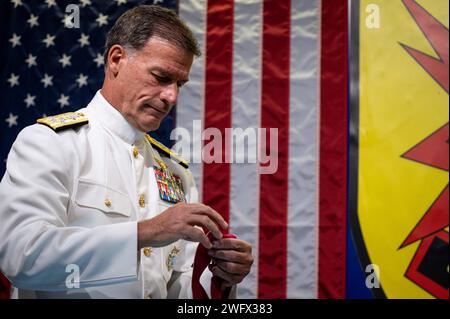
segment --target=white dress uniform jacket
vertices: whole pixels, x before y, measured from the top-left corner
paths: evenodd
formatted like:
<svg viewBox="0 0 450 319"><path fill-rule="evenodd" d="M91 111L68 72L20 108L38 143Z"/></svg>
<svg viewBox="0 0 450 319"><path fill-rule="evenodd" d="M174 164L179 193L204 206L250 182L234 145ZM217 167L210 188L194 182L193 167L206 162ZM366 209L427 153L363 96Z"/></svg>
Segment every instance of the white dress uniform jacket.
<svg viewBox="0 0 450 319"><path fill-rule="evenodd" d="M87 107L78 111L87 115L89 124L56 132L45 125L37 124L27 127L19 134L8 156L7 169L0 185L0 268L18 290L18 297L57 298L191 298L192 265L197 244L181 240L162 248L137 249L137 221L153 217L173 205L160 197L153 167L161 160L167 165L169 170L181 178L187 202L196 202L198 197L193 177L188 170L171 158L160 155L141 132L132 127L119 112L104 99L99 91Z"/></svg>

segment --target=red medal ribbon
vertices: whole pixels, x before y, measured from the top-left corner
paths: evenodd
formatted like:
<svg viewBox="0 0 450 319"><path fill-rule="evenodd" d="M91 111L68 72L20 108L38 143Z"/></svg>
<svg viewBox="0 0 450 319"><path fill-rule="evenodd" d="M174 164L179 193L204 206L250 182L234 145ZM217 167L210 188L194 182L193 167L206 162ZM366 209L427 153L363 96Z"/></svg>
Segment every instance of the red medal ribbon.
<svg viewBox="0 0 450 319"><path fill-rule="evenodd" d="M195 255L193 272L192 281L192 290L194 299L209 299L207 294L200 282L200 278L203 272L208 266L211 263L212 257L208 255L208 250L201 244L199 244ZM228 298L229 294L229 289L222 292L221 290L221 286L224 280L214 275L211 282L211 295L212 299L224 299ZM233 234L223 234L223 238L237 238L237 236ZM211 242L216 240L210 232L208 236Z"/></svg>

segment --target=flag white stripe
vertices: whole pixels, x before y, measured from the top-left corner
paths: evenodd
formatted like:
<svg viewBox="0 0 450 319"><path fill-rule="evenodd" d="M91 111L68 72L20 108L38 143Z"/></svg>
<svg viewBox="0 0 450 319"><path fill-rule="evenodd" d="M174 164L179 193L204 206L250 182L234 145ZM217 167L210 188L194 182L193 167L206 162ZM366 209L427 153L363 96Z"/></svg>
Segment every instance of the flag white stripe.
<svg viewBox="0 0 450 319"><path fill-rule="evenodd" d="M201 120L201 130L203 130L204 106L205 69L206 47L206 23L207 5L206 0L179 1L179 15L192 30L202 49L202 56L194 61L191 71L189 84L181 90L178 102L176 117L177 126L187 129L190 133L191 141L191 146L196 145L202 146L201 134L193 134L193 120ZM190 163L189 168L194 176L199 192L199 199L202 199L202 163L194 163L195 156L201 159L201 153L197 154L199 150L195 147L191 150L189 159Z"/></svg>
<svg viewBox="0 0 450 319"><path fill-rule="evenodd" d="M236 0L234 6L233 80L232 115L232 128L250 129L254 133L254 137L258 137L257 130L259 123L259 115L261 100L260 94L261 86L261 56L262 2L258 0ZM256 204L259 200L259 179L257 171L258 167L256 163L248 163L249 158L245 157L246 163L235 163L231 165L230 221L232 232L253 245L254 251L258 251L258 212ZM238 293L239 298L257 298L258 262L256 259L251 272L239 286ZM242 139L236 139L236 144L244 145L243 150L248 151L256 158L257 144L246 142Z"/></svg>
<svg viewBox="0 0 450 319"><path fill-rule="evenodd" d="M292 0L291 9L291 73L290 102L289 171L288 234L288 245L287 298L317 298L317 230L317 170L318 160L317 156L318 142L317 134L318 130L318 65L319 17L319 1L308 1Z"/></svg>

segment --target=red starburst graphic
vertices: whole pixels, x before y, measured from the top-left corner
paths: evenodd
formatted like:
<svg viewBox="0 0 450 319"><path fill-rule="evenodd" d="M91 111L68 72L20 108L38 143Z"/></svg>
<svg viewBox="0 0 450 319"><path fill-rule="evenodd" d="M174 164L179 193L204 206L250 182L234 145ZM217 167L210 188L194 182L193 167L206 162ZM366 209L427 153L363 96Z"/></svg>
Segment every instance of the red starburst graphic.
<svg viewBox="0 0 450 319"><path fill-rule="evenodd" d="M426 165L448 171L449 169L449 145L448 141L449 135L449 124L446 124L403 155L403 157ZM441 193L413 230L408 236L402 244L400 249L418 240L426 237L441 230L449 225L449 216L448 212L449 202L449 190L448 185Z"/></svg>
<svg viewBox="0 0 450 319"><path fill-rule="evenodd" d="M437 298L449 298L448 275L447 269L449 264L448 255L449 235L443 229L449 225L449 186L447 185L404 241L399 248L402 248L419 240L422 240L406 272L405 276ZM438 58L433 57L401 43L401 45L448 94L449 90L449 30L422 7L413 0L402 0L404 4L435 51ZM435 168L449 171L449 124L447 123L404 154L403 157Z"/></svg>
<svg viewBox="0 0 450 319"><path fill-rule="evenodd" d="M435 51L438 58L432 57L424 53L403 44L401 44L405 49L442 88L449 94L449 32L447 28L428 12L413 0L403 0L403 2L406 7Z"/></svg>

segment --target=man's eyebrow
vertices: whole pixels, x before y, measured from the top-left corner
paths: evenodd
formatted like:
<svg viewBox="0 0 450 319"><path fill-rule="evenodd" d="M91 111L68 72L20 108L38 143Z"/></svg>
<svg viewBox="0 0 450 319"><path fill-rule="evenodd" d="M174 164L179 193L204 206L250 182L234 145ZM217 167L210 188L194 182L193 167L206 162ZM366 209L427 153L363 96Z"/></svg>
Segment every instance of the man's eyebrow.
<svg viewBox="0 0 450 319"><path fill-rule="evenodd" d="M155 71L159 73L160 73L160 75L164 77L168 77L172 78L175 77L175 74L165 69L158 67L156 67L151 70L151 71ZM184 78L179 80L181 81L179 82L187 83L189 80L189 78Z"/></svg>

